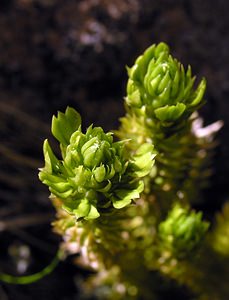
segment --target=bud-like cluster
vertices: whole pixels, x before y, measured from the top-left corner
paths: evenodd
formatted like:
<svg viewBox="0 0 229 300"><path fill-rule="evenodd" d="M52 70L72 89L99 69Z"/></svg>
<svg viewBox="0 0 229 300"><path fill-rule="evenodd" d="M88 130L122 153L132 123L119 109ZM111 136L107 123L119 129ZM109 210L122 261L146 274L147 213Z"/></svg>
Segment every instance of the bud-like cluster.
<svg viewBox="0 0 229 300"><path fill-rule="evenodd" d="M164 123L174 122L189 115L203 104L203 97L206 85L205 79L202 80L196 90L193 86L195 79L192 75L190 65L185 72L183 65L171 56L169 52L169 48L164 42L157 45L153 45L146 50L143 55L139 56L132 67L128 69L129 80L127 86L127 94L126 101L129 106L134 109L143 109L149 118L154 118Z"/></svg>
<svg viewBox="0 0 229 300"><path fill-rule="evenodd" d="M159 228L159 236L161 240L163 246L171 252L175 257L179 258L183 258L194 250L198 247L206 232L209 226L208 222L202 221L202 213L200 212L197 213L193 211L190 212L187 208L183 208L177 203L170 212L166 220L160 223Z"/></svg>
<svg viewBox="0 0 229 300"><path fill-rule="evenodd" d="M147 144L142 145L135 154L127 158L125 152L125 142L113 142L113 138L112 133L104 133L103 128L90 126L84 134L81 129L81 120L79 114L71 108L67 108L65 114L59 112L57 118L53 117L52 128L53 134L60 143L62 160L57 159L52 150L47 140L44 143L44 147L45 167L39 172L39 177L44 184L48 185L52 194L60 199L63 203L63 208L78 218L93 219L99 217L102 212L109 212L113 208L121 209L131 203L133 199L138 198L144 187L142 177L146 176L152 168L154 155L152 151L154 146Z"/></svg>

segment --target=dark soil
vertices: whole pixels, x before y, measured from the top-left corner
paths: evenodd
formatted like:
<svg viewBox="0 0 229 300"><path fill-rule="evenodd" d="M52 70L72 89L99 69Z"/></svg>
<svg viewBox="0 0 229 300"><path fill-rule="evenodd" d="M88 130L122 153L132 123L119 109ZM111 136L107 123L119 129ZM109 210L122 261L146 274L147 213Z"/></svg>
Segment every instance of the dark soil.
<svg viewBox="0 0 229 300"><path fill-rule="evenodd" d="M51 230L50 221L54 219L55 213L48 198L48 192L37 179L38 168L43 166L42 149L43 140L51 135L49 129L52 115L69 105L74 107L82 114L85 127L92 123L103 126L106 131L118 127L118 118L124 114L123 103L127 76L125 66L131 65L136 57L150 44L165 41L170 45L172 53L186 65L190 64L198 78L206 77L208 84L206 99L208 103L200 112L208 124L221 118L226 123L218 136L220 144L217 148L213 167L215 171L211 179L211 186L205 192L205 202L200 206L210 218L214 211L219 209L229 195L228 179L229 175L229 36L228 0L220 0L212 2L207 0L164 0L160 1L144 0L78 0L0 0L0 193L0 264L0 268L13 274L25 274L17 271L18 265L22 259L23 249L27 249L25 273L33 273L46 266L55 254L60 240ZM27 286L0 285L0 300L35 300L39 299L58 300L79 299L77 283L86 273L72 265L70 257L65 262L61 263L53 274L34 284ZM174 299L189 299L182 288L174 291ZM165 294L160 299L172 299Z"/></svg>

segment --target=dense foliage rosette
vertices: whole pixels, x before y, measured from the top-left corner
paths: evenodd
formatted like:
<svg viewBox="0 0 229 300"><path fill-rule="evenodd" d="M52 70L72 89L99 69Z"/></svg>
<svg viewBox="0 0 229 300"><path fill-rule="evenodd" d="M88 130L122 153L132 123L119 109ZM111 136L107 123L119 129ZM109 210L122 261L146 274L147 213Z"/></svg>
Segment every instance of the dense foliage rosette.
<svg viewBox="0 0 229 300"><path fill-rule="evenodd" d="M114 208L119 209L124 207L131 203L133 199L139 198L141 192L143 191L144 185L142 178L148 174L152 168L154 155L152 151L154 146L147 144L143 144L132 156L127 158L125 151L125 141L114 143L112 133L104 133L103 128L90 126L84 134L81 129L81 119L78 113L71 108L67 108L65 114L59 112L57 118L53 117L52 128L53 134L60 143L62 160L58 159L53 152L47 140L44 143L44 147L45 167L40 171L39 176L42 182L48 186L52 194L62 200L64 208L70 213L75 214L77 218L94 219Z"/></svg>
<svg viewBox="0 0 229 300"><path fill-rule="evenodd" d="M170 212L166 220L160 223L159 228L159 236L165 248L172 252L172 254L179 258L185 257L185 256L190 254L195 248L199 246L210 224L202 220L202 213L200 212L191 211L187 208L185 208L178 204L176 204Z"/></svg>
<svg viewBox="0 0 229 300"><path fill-rule="evenodd" d="M189 115L203 104L203 96L206 86L205 79L202 79L196 90L193 86L196 77L192 77L190 65L186 72L182 64L172 57L169 52L169 47L164 43L150 46L141 56L139 56L132 67L128 69L129 80L127 86L127 94L126 101L129 106L133 108L141 108L150 117L163 122L173 122L181 118Z"/></svg>

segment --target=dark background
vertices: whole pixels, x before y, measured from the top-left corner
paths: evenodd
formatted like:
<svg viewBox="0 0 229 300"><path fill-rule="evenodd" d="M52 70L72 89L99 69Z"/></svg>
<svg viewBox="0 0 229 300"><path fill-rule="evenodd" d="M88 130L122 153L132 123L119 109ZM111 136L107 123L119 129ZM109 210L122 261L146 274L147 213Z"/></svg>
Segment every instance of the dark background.
<svg viewBox="0 0 229 300"><path fill-rule="evenodd" d="M43 166L42 147L44 138L50 137L51 116L59 110L65 110L67 105L73 106L82 114L85 127L92 123L101 126L106 130L117 128L119 118L124 114L123 99L127 77L125 67L132 64L135 58L150 44L165 41L170 45L172 54L186 66L190 64L197 78L206 77L208 84L206 95L207 105L200 111L207 124L220 119L224 121L224 127L218 135L219 145L216 150L213 167L214 171L209 189L205 191L205 202L200 205L207 217L211 217L228 197L229 153L229 54L228 13L229 5L227 0L210 1L206 0L169 1L135 0L78 0L0 0L0 269L15 274L23 274L16 270L21 261L25 261L26 274L35 272L47 265L57 250L60 238L52 233L50 222L56 216L48 197L48 191L37 179L38 168ZM50 299L79 299L78 283L85 274L72 264L72 257L63 262L53 274L37 283L27 286L12 286L5 284L0 285L0 300ZM172 295L178 299L184 297L182 289L164 295L162 299L171 299Z"/></svg>

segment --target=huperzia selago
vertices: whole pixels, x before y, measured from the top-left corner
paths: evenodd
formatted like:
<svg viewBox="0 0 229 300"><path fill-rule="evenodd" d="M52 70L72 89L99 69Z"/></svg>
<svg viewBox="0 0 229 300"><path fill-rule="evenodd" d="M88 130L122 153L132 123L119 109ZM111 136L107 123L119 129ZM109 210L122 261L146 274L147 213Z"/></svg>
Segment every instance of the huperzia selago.
<svg viewBox="0 0 229 300"><path fill-rule="evenodd" d="M149 47L128 70L127 94L125 98L126 115L121 120L121 125L118 131L105 133L102 128L90 126L84 133L81 126L81 117L74 109L68 107L64 113L60 112L52 121L52 133L60 144L60 155L55 155L46 139L44 143L44 152L45 166L40 170L39 179L48 186L51 193L50 197L57 211L57 219L53 223L54 231L63 236L61 249L67 253L76 254L76 263L96 271L82 286L81 293L84 300L91 294L98 299L115 300L158 300L164 298L161 287L170 291L171 287L177 289L180 284L190 289L193 299L206 300L229 300L229 290L222 277L229 278L228 205L217 218L216 224L211 231L210 223L203 220L202 212L196 212L192 205L201 201L201 190L206 187L211 170L211 159L215 145L214 135L222 125L220 121L204 127L197 111L205 102L203 97L207 81L203 78L197 87L189 66L186 71L182 64L172 57L165 43ZM220 279L217 273L217 269L221 274Z"/></svg>
<svg viewBox="0 0 229 300"><path fill-rule="evenodd" d="M213 137L222 125L219 121L203 129L202 122L196 112L204 103L203 97L206 84L204 78L195 89L190 66L186 72L183 66L170 55L168 46L163 43L149 47L137 60L132 68L128 68L127 95L125 99L126 114L121 120L121 128L114 134L120 141L114 141L112 133L105 133L101 128L90 126L84 134L81 129L81 120L79 114L71 108L53 118L52 133L60 143L62 159L57 159L46 140L44 144L45 167L40 171L40 179L49 187L53 203L57 210L57 219L53 224L54 230L63 236L62 248L69 253L78 254L76 262L84 267L94 269L98 273L88 279L81 292L86 298L85 291L91 293L99 299L151 299L160 299L160 292L155 286L163 273L166 287L171 285L171 279L188 287L200 299L209 299L205 277L207 272L212 272L212 266L206 266L207 252L216 257L216 251L213 246L213 237L205 238L209 226L208 222L202 220L202 213L191 209L192 202L199 202L201 189L206 186L207 179L210 173L210 161L215 144ZM222 286L222 292L210 291L214 300L229 294ZM202 265L202 270L198 270L198 265ZM211 280L216 280L213 274ZM222 268L224 274L227 272Z"/></svg>

